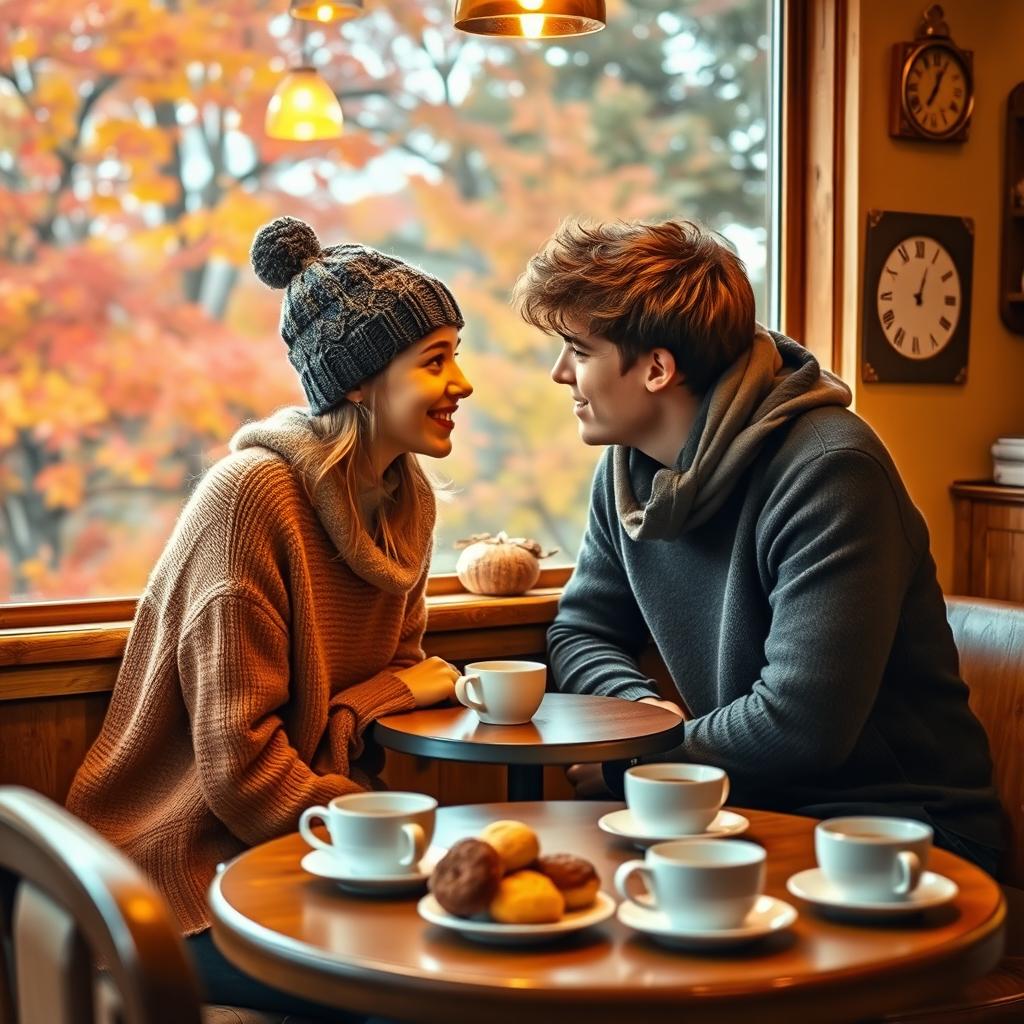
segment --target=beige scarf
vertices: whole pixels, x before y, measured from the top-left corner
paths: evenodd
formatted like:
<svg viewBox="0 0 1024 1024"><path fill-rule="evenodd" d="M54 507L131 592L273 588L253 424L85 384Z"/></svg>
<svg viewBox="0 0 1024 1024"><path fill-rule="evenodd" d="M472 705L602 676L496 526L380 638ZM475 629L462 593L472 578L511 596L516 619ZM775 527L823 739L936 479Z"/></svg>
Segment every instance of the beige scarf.
<svg viewBox="0 0 1024 1024"><path fill-rule="evenodd" d="M752 347L723 374L707 397L676 467L658 470L654 475L650 498L643 507L636 500L629 472L629 447L617 446L613 454L613 482L618 515L628 535L634 540L669 539L706 522L725 502L738 478L751 464L770 434L781 425L813 408L831 405L848 406L853 398L847 384L827 371L822 371L814 357L798 343L759 327Z"/></svg>

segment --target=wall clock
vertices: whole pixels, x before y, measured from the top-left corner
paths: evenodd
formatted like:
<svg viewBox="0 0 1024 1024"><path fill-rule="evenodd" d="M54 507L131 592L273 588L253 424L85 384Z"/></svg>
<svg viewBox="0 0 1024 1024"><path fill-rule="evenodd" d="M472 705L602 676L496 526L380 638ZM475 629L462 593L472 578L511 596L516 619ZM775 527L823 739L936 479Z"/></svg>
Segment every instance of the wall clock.
<svg viewBox="0 0 1024 1024"><path fill-rule="evenodd" d="M970 329L973 246L973 220L962 217L874 210L869 211L865 241L862 328L862 379L868 382L965 383Z"/></svg>
<svg viewBox="0 0 1024 1024"><path fill-rule="evenodd" d="M973 53L956 46L951 37L940 6L934 3L926 10L916 37L912 42L897 43L893 46L890 103L890 136L937 142L958 142L967 140L974 104Z"/></svg>

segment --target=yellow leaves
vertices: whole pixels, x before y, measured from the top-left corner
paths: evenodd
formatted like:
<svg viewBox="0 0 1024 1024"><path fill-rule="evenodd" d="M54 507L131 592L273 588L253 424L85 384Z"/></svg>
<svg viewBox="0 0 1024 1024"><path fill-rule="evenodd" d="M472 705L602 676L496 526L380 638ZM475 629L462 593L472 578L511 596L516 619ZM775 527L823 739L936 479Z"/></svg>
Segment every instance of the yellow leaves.
<svg viewBox="0 0 1024 1024"><path fill-rule="evenodd" d="M171 205L178 199L180 192L180 185L177 179L156 174L137 174L132 180L129 191L141 202L158 203L164 205Z"/></svg>
<svg viewBox="0 0 1024 1024"><path fill-rule="evenodd" d="M247 266L249 261L248 253L256 230L274 216L274 208L265 198L236 187L227 192L215 210L211 212L209 219L209 229L213 236L212 254L236 266Z"/></svg>
<svg viewBox="0 0 1024 1024"><path fill-rule="evenodd" d="M39 42L37 36L29 30L23 29L18 32L16 37L10 44L8 52L12 60L30 61L36 57L39 51Z"/></svg>
<svg viewBox="0 0 1024 1024"><path fill-rule="evenodd" d="M85 474L82 466L68 462L62 462L47 467L37 474L35 480L35 486L43 495L46 508L74 508L81 504L85 486Z"/></svg>

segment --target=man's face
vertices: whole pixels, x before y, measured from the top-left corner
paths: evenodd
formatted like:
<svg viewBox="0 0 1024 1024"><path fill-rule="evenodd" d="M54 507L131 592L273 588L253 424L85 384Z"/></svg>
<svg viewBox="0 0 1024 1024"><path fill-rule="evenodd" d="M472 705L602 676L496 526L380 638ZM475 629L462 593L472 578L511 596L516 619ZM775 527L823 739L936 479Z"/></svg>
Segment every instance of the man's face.
<svg viewBox="0 0 1024 1024"><path fill-rule="evenodd" d="M587 334L571 321L563 338L563 348L551 371L553 381L568 386L574 399L573 412L577 419L581 439L588 445L617 445L636 446L653 430L656 412L654 398L644 384L648 360L641 358L626 372L622 373L620 352L616 345L604 338Z"/></svg>

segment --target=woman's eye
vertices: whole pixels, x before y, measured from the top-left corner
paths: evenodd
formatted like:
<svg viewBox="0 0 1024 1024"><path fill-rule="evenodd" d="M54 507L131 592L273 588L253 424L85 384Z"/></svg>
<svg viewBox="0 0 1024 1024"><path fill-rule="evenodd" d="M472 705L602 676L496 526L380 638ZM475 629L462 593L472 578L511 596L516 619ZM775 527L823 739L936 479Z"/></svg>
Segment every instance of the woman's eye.
<svg viewBox="0 0 1024 1024"><path fill-rule="evenodd" d="M571 350L575 358L586 358L586 353L574 347L571 347Z"/></svg>
<svg viewBox="0 0 1024 1024"><path fill-rule="evenodd" d="M427 366L435 366L439 368L443 365L444 357L439 355L433 358L428 362Z"/></svg>

